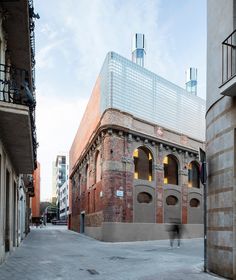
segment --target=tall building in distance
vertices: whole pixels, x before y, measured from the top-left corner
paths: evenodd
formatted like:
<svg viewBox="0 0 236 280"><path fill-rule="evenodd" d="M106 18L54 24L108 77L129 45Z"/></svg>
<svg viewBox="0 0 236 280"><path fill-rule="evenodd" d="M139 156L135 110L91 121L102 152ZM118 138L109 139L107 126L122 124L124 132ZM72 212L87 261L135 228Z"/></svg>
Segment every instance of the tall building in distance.
<svg viewBox="0 0 236 280"><path fill-rule="evenodd" d="M63 220L67 219L68 215L69 207L69 200L68 179L68 156L65 154L59 154L61 155L57 155L55 163L56 185L57 198L56 203L58 207L58 218Z"/></svg>
<svg viewBox="0 0 236 280"><path fill-rule="evenodd" d="M71 148L70 153L70 179L72 198L71 229L76 231L83 232L98 239L106 241L120 241L158 239L166 238L165 223L177 220L185 224L188 229L188 236L203 236L203 189L199 179L199 170L198 147L204 148L205 134L205 101L197 96L144 68L142 63L136 58L131 61L114 52L109 52L106 57ZM144 36L136 36L137 43L135 47L144 55ZM133 53L133 57L142 58L137 53Z"/></svg>
<svg viewBox="0 0 236 280"><path fill-rule="evenodd" d="M68 163L67 165L66 176L67 178L63 185L61 186L60 191L60 219L62 220L66 220L68 219L69 211L69 191L68 174Z"/></svg>
<svg viewBox="0 0 236 280"><path fill-rule="evenodd" d="M56 204L57 198L57 182L56 184L57 178L57 170L55 160L52 164L52 189L51 202L54 204Z"/></svg>
<svg viewBox="0 0 236 280"><path fill-rule="evenodd" d="M209 270L224 277L231 279L236 279L236 179L236 105L235 101L236 93L236 62L235 58L236 38L236 1L230 0L208 0L207 3L207 104L206 117L206 153L208 169L207 190L208 191L207 198L207 213L208 217L207 226L207 262Z"/></svg>

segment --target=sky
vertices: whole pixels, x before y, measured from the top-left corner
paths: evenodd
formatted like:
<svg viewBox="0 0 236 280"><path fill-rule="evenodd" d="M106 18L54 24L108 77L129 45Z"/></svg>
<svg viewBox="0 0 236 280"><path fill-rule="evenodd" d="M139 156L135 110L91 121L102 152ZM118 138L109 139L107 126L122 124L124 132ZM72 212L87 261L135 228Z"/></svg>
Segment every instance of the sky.
<svg viewBox="0 0 236 280"><path fill-rule="evenodd" d="M185 88L185 70L190 67L196 67L198 71L198 95L205 99L206 89L206 0L82 0L34 0L35 13L40 14L40 19L36 20L35 27L36 51L36 94L37 102L36 115L37 139L39 143L38 154L38 160L41 165L41 201L49 200L51 196L52 184L52 162L56 160L56 155L62 153L68 153L71 146L97 77L99 73L106 55L111 50L131 60L131 43L134 33L145 33L146 47L145 67L157 74L180 86Z"/></svg>

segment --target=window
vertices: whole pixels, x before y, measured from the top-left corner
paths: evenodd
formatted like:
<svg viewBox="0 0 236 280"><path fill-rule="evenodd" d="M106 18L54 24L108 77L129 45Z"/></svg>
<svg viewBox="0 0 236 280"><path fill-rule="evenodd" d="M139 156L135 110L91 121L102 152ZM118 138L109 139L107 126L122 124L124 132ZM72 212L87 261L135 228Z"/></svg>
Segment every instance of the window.
<svg viewBox="0 0 236 280"><path fill-rule="evenodd" d="M85 170L86 182L86 187L87 189L91 186L89 185L90 179L89 166L87 165Z"/></svg>
<svg viewBox="0 0 236 280"><path fill-rule="evenodd" d="M190 163L188 167L188 187L191 187L200 188L200 185L199 166L197 162L194 161Z"/></svg>
<svg viewBox="0 0 236 280"><path fill-rule="evenodd" d="M163 161L164 165L164 184L169 184L178 185L178 162L176 158L173 155L169 155L165 157Z"/></svg>
<svg viewBox="0 0 236 280"><path fill-rule="evenodd" d="M96 212L96 187L93 192L93 212Z"/></svg>
<svg viewBox="0 0 236 280"><path fill-rule="evenodd" d="M100 152L97 152L95 159L95 166L96 174L95 183L99 182L101 179L101 157Z"/></svg>
<svg viewBox="0 0 236 280"><path fill-rule="evenodd" d="M152 156L149 150L145 147L141 147L137 149L136 149L133 154L134 162L134 179L139 179L151 181L153 180L152 171L152 167L153 161Z"/></svg>
<svg viewBox="0 0 236 280"><path fill-rule="evenodd" d="M200 203L201 202L197 199L196 198L192 198L190 201L190 207L199 207Z"/></svg>
<svg viewBox="0 0 236 280"><path fill-rule="evenodd" d="M88 213L90 213L90 192L88 192L88 207L87 205L88 209Z"/></svg>
<svg viewBox="0 0 236 280"><path fill-rule="evenodd" d="M166 200L166 204L170 206L173 206L177 204L178 202L178 198L175 196L171 195L167 197Z"/></svg>
<svg viewBox="0 0 236 280"><path fill-rule="evenodd" d="M78 183L78 192L80 196L81 194L81 174L79 174Z"/></svg>
<svg viewBox="0 0 236 280"><path fill-rule="evenodd" d="M137 201L140 203L147 203L147 204L152 202L152 198L151 194L150 194L146 192L140 192L137 196Z"/></svg>

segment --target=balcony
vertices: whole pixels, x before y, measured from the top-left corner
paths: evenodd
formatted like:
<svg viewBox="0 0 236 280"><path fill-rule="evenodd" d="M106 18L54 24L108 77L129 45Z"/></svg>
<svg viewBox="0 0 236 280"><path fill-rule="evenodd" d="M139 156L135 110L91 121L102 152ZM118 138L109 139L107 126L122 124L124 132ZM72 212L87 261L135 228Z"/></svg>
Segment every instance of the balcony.
<svg viewBox="0 0 236 280"><path fill-rule="evenodd" d="M33 197L35 196L35 192L34 183L33 176L31 175L24 175L23 178L24 184L27 191L27 194L30 196L28 197Z"/></svg>
<svg viewBox="0 0 236 280"><path fill-rule="evenodd" d="M235 30L223 41L222 46L222 84L220 87L220 93L223 95L232 96L236 96L236 30Z"/></svg>
<svg viewBox="0 0 236 280"><path fill-rule="evenodd" d="M32 173L36 165L36 153L37 145L36 138L35 117L34 119L35 102L33 94L29 87L28 80L29 79L27 71L11 66L0 64L0 123L1 139L17 173L26 173L24 174Z"/></svg>

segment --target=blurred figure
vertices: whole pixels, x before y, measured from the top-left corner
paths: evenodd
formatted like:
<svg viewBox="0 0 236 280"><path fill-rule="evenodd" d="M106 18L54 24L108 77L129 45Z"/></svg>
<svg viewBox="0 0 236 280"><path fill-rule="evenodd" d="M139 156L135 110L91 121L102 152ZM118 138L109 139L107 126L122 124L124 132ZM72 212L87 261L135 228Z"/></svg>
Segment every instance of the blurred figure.
<svg viewBox="0 0 236 280"><path fill-rule="evenodd" d="M177 246L179 249L180 245L180 241L182 234L182 225L180 219L171 219L170 224L169 231L168 229L169 233L170 243L170 247L173 248L174 241L176 238L177 242Z"/></svg>

